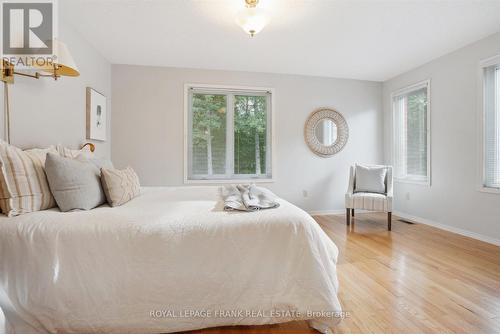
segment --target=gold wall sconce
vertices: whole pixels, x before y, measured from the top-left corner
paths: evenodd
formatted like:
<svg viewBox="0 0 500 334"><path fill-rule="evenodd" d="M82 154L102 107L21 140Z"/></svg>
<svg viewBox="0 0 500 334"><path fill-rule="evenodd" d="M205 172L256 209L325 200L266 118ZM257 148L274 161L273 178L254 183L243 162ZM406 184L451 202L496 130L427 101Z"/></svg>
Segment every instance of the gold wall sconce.
<svg viewBox="0 0 500 334"><path fill-rule="evenodd" d="M56 80L62 76L75 77L79 76L80 74L76 65L66 45L58 40L53 40L54 50L51 62L43 62L43 64L32 64L36 71L34 74L16 71L15 66L9 58L3 57L0 63L0 79L4 84L4 136L6 141L10 144L10 119L9 84L14 84L14 76L16 75L38 79L42 77L50 77Z"/></svg>
<svg viewBox="0 0 500 334"><path fill-rule="evenodd" d="M7 83L12 84L14 81L14 66L7 61L6 59L2 59L2 61L0 65L0 80L7 84Z"/></svg>
<svg viewBox="0 0 500 334"><path fill-rule="evenodd" d="M7 58L3 58L1 67L0 80L6 83L14 84L14 76L16 75L38 79L42 77L50 77L56 80L62 76L66 76L75 77L80 75L77 67L66 45L58 40L53 40L54 50L55 51L51 62L43 62L43 64L39 65L35 63L33 67L38 70L34 74L15 71L15 65L9 62Z"/></svg>
<svg viewBox="0 0 500 334"><path fill-rule="evenodd" d="M92 143L89 142L85 143L85 144L81 146L81 150L82 150L86 147L88 146L89 147L89 151L92 153L94 153L96 148L95 149L95 145Z"/></svg>

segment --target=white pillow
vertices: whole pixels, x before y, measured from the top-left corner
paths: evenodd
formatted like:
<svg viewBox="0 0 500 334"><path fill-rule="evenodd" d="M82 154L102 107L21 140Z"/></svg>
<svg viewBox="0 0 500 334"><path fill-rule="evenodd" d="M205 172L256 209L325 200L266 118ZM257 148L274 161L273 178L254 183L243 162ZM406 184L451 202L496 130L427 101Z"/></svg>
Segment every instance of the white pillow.
<svg viewBox="0 0 500 334"><path fill-rule="evenodd" d="M370 167L368 166L356 165L355 170L355 192L367 192L385 194L386 192L386 186L385 182L387 171L386 167L382 166L376 166Z"/></svg>
<svg viewBox="0 0 500 334"><path fill-rule="evenodd" d="M86 146L82 149L72 149L62 146L64 145L58 144L56 147L56 149L60 155L61 156L67 158L73 158L82 157L90 159L94 158L94 153L90 151L90 147Z"/></svg>

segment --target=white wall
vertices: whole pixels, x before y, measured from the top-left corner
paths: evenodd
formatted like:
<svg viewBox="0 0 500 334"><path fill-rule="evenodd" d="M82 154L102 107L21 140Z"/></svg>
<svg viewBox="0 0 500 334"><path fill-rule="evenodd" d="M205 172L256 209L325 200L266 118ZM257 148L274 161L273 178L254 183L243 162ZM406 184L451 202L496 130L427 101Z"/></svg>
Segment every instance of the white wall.
<svg viewBox="0 0 500 334"><path fill-rule="evenodd" d="M69 25L64 22L60 22L59 31L59 39L66 43L79 69L81 75L75 78L71 77L63 77L55 81L50 78L35 79L15 76L15 84L9 85L11 112L11 143L22 148L42 147L60 143L76 149L86 141L86 87L89 86L101 92L108 97L108 112L111 116L111 64ZM103 142L96 142L97 154L103 156L110 156L110 140ZM0 135L3 139L3 110L0 119ZM3 87L1 87L0 106L3 106Z"/></svg>
<svg viewBox="0 0 500 334"><path fill-rule="evenodd" d="M43 147L60 143L70 147L77 148L86 141L86 87L89 86L101 92L108 97L108 111L111 116L111 64L104 58L85 40L67 24L61 22L59 28L60 40L66 43L82 75L76 78L61 78L56 82L49 78L43 78L38 80L16 76L14 85L9 85L11 112L11 143L22 148ZM95 142L97 149L96 154L103 156L110 156L110 135L107 142ZM0 309L0 334L4 333L4 317ZM0 137L3 138L3 112L2 108L0 120ZM0 106L3 106L3 83L1 83ZM108 130L110 125L108 120Z"/></svg>
<svg viewBox="0 0 500 334"><path fill-rule="evenodd" d="M392 91L426 79L431 79L431 160L432 183L430 187L399 183L395 183L395 204L396 210L432 223L441 224L446 228L494 242L500 242L500 195L478 192L478 126L478 68L480 60L500 54L500 32L431 62L421 67L401 75L384 83L383 87L385 122L385 156L387 161L391 162L392 132L392 115L390 95ZM411 199L405 199L408 192Z"/></svg>
<svg viewBox="0 0 500 334"><path fill-rule="evenodd" d="M383 162L383 118L381 102L381 84L373 82L288 75L151 67L112 65L113 120L112 125L112 159L116 166L131 165L138 173L143 185L183 185L183 115L184 83L195 83L239 85L270 87L275 88L275 125L276 133L275 172L276 182L268 186L278 194L309 211L344 210L344 195L347 188L349 166L355 162L378 163ZM343 151L328 159L318 157L309 150L304 141L303 131L305 122L309 114L317 107L333 107L344 115L350 127L350 138ZM303 189L309 193L307 198L303 197Z"/></svg>

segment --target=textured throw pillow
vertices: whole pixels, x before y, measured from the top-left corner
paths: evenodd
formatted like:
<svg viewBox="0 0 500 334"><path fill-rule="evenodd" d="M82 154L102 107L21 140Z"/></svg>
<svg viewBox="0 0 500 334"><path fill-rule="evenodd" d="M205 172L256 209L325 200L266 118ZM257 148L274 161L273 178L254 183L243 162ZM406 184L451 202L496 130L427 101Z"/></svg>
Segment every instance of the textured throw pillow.
<svg viewBox="0 0 500 334"><path fill-rule="evenodd" d="M49 153L46 160L45 169L52 193L61 211L65 212L72 210L89 210L98 206L105 202L105 198L100 181L100 172L98 167L89 161L80 161L76 159L65 158L58 155Z"/></svg>
<svg viewBox="0 0 500 334"><path fill-rule="evenodd" d="M48 209L55 206L55 202L50 190L44 170L45 156L50 152L57 153L54 148L42 149L36 149L24 151L3 141L0 141L0 207L3 213L10 217L26 213Z"/></svg>
<svg viewBox="0 0 500 334"><path fill-rule="evenodd" d="M355 192L367 192L385 194L386 192L386 187L385 182L387 171L386 167L382 166L376 166L370 167L368 166L356 165L355 174Z"/></svg>
<svg viewBox="0 0 500 334"><path fill-rule="evenodd" d="M106 197L108 202L112 207L121 205L129 201L140 194L140 185L138 176L130 166L123 170L101 168L101 180Z"/></svg>

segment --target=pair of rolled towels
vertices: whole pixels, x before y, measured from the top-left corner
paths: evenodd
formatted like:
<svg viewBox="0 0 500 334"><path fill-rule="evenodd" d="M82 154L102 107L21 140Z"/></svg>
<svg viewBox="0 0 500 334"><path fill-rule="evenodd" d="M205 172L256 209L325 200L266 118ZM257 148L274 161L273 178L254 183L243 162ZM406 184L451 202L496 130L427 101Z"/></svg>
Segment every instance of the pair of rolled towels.
<svg viewBox="0 0 500 334"><path fill-rule="evenodd" d="M266 209L279 208L278 197L268 189L262 187L258 187L254 184L248 185L231 185L223 187L222 191L222 195L224 203L224 210L229 211L244 211L251 212Z"/></svg>

